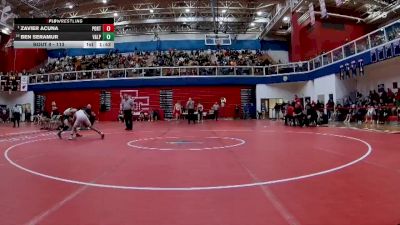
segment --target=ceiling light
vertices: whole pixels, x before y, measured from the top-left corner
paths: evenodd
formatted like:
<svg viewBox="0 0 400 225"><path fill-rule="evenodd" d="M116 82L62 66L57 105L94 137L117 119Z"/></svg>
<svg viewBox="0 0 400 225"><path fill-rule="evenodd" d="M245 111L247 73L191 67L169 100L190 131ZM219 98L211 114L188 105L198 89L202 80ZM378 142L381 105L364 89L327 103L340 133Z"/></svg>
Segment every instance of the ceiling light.
<svg viewBox="0 0 400 225"><path fill-rule="evenodd" d="M11 34L10 33L10 29L8 28L4 28L0 31L3 33L7 35Z"/></svg>
<svg viewBox="0 0 400 225"><path fill-rule="evenodd" d="M190 11L189 7L188 9L187 7L185 10L186 13L189 13Z"/></svg>
<svg viewBox="0 0 400 225"><path fill-rule="evenodd" d="M251 21L250 26L254 27L256 25L254 24L256 23L252 22Z"/></svg>
<svg viewBox="0 0 400 225"><path fill-rule="evenodd" d="M119 16L118 15L117 11L116 13L115 11L113 15L115 16L113 17L115 17Z"/></svg>
<svg viewBox="0 0 400 225"><path fill-rule="evenodd" d="M154 10L152 9L148 10L151 12L149 13L154 13Z"/></svg>
<svg viewBox="0 0 400 225"><path fill-rule="evenodd" d="M107 0L102 0L102 3L105 4L107 3Z"/></svg>
<svg viewBox="0 0 400 225"><path fill-rule="evenodd" d="M263 12L262 11L258 11L257 14L259 16L261 16Z"/></svg>
<svg viewBox="0 0 400 225"><path fill-rule="evenodd" d="M219 21L219 24L222 25L223 23L223 21Z"/></svg>
<svg viewBox="0 0 400 225"><path fill-rule="evenodd" d="M75 6L72 5L68 5L68 8L71 9Z"/></svg>
<svg viewBox="0 0 400 225"><path fill-rule="evenodd" d="M282 21L285 23L289 23L290 19L288 16L284 16Z"/></svg>
<svg viewBox="0 0 400 225"><path fill-rule="evenodd" d="M224 9L221 11L223 14L227 12L227 11L228 10Z"/></svg>

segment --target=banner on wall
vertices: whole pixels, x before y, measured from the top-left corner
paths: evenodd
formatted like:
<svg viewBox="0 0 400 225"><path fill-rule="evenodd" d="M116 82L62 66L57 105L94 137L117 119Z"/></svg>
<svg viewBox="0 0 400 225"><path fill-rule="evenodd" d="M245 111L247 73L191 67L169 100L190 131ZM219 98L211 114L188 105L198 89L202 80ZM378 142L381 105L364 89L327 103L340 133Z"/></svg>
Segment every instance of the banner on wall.
<svg viewBox="0 0 400 225"><path fill-rule="evenodd" d="M364 76L364 60L363 59L359 59L358 62L359 76Z"/></svg>
<svg viewBox="0 0 400 225"><path fill-rule="evenodd" d="M313 3L310 3L309 5L309 9L310 23L312 26L315 24L315 12Z"/></svg>
<svg viewBox="0 0 400 225"><path fill-rule="evenodd" d="M350 64L349 63L345 63L345 70L346 78L350 78L350 72L351 68L350 70Z"/></svg>
<svg viewBox="0 0 400 225"><path fill-rule="evenodd" d="M325 0L319 0L321 13L321 18L326 18L327 16L327 12Z"/></svg>
<svg viewBox="0 0 400 225"><path fill-rule="evenodd" d="M377 52L378 60L381 61L385 59L385 53L384 49L386 48L383 47L379 47L378 49L377 47Z"/></svg>
<svg viewBox="0 0 400 225"><path fill-rule="evenodd" d="M28 81L29 77L27 76L21 76L20 87L20 91L28 91Z"/></svg>
<svg viewBox="0 0 400 225"><path fill-rule="evenodd" d="M392 58L393 56L393 48L392 43L385 45L385 56L388 60L388 58Z"/></svg>
<svg viewBox="0 0 400 225"><path fill-rule="evenodd" d="M351 61L351 75L352 77L356 77L357 75L357 64L355 60Z"/></svg>
<svg viewBox="0 0 400 225"><path fill-rule="evenodd" d="M371 62L373 63L377 62L377 54L376 50L373 50L370 52L371 56Z"/></svg>
<svg viewBox="0 0 400 225"><path fill-rule="evenodd" d="M345 79L345 69L343 65L340 65L340 79L343 80Z"/></svg>
<svg viewBox="0 0 400 225"><path fill-rule="evenodd" d="M400 54L400 41L396 42L394 42L393 45L394 54L395 56L399 56Z"/></svg>

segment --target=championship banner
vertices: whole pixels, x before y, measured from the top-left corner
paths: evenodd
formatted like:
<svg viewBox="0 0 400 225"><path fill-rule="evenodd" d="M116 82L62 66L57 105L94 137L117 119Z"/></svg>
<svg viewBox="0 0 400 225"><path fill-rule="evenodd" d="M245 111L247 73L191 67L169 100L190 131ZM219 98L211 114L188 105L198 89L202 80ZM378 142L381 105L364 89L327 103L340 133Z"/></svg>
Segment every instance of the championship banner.
<svg viewBox="0 0 400 225"><path fill-rule="evenodd" d="M309 5L309 9L310 23L312 26L315 24L315 12L313 3L310 3Z"/></svg>
<svg viewBox="0 0 400 225"><path fill-rule="evenodd" d="M345 69L343 65L340 65L340 76L339 76L341 80L344 80L345 76Z"/></svg>
<svg viewBox="0 0 400 225"><path fill-rule="evenodd" d="M352 77L356 77L357 75L357 64L355 60L351 61L351 73Z"/></svg>
<svg viewBox="0 0 400 225"><path fill-rule="evenodd" d="M394 57L393 56L393 47L391 43L389 45L388 43L385 47L385 55L386 59Z"/></svg>
<svg viewBox="0 0 400 225"><path fill-rule="evenodd" d="M371 62L373 63L377 62L377 53L375 49L373 51L372 49L370 53L371 55Z"/></svg>
<svg viewBox="0 0 400 225"><path fill-rule="evenodd" d="M21 76L20 91L28 91L28 81L29 77L27 76Z"/></svg>
<svg viewBox="0 0 400 225"><path fill-rule="evenodd" d="M359 76L364 76L364 60L363 59L359 59L358 62Z"/></svg>
<svg viewBox="0 0 400 225"><path fill-rule="evenodd" d="M327 12L325 0L319 0L321 13L321 18L326 18L327 16Z"/></svg>
<svg viewBox="0 0 400 225"><path fill-rule="evenodd" d="M346 62L345 67L346 78L350 78L350 65L351 64L347 63Z"/></svg>
<svg viewBox="0 0 400 225"><path fill-rule="evenodd" d="M399 56L400 54L400 41L397 41L393 43L394 54L395 56Z"/></svg>
<svg viewBox="0 0 400 225"><path fill-rule="evenodd" d="M377 49L378 61L381 61L385 59L385 54L384 47L378 47Z"/></svg>
<svg viewBox="0 0 400 225"><path fill-rule="evenodd" d="M338 7L342 5L343 4L342 0L335 0L336 2L336 6Z"/></svg>

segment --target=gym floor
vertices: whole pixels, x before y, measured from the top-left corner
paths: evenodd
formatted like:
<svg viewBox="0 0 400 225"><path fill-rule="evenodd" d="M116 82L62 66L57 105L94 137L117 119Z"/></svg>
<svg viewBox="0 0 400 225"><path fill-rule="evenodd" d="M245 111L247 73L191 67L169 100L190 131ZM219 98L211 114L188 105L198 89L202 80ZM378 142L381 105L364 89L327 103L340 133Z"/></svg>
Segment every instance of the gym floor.
<svg viewBox="0 0 400 225"><path fill-rule="evenodd" d="M0 224L9 225L19 224L64 225L123 225L127 224L150 225L347 225L396 225L400 223L400 140L398 134L393 134L334 127L301 128L284 126L280 122L266 121L207 121L201 124L189 125L184 121L172 122L134 122L134 131L124 131L124 124L113 122L96 124L106 135L104 141L92 131L81 131L82 137L72 141L67 140L68 132L61 140L52 132L38 130L35 126L25 126L18 129L5 125L0 126L0 146L2 153L0 161Z"/></svg>

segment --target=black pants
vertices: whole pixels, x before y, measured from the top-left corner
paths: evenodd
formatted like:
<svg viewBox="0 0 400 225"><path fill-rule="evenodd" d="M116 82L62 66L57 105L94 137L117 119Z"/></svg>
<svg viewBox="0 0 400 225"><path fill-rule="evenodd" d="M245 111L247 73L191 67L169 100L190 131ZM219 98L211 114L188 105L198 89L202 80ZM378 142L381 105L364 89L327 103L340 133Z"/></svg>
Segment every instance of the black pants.
<svg viewBox="0 0 400 225"><path fill-rule="evenodd" d="M124 118L126 126L127 131L128 130L132 130L133 125L132 124L132 114L131 110L125 110L123 111L124 113Z"/></svg>
<svg viewBox="0 0 400 225"><path fill-rule="evenodd" d="M20 118L20 113L13 113L13 123L14 123L13 127L16 127L17 124L19 128Z"/></svg>
<svg viewBox="0 0 400 225"><path fill-rule="evenodd" d="M295 118L294 121L295 126L300 126L301 128L304 124L304 115L302 114L298 114L300 115L296 115L294 118Z"/></svg>
<svg viewBox="0 0 400 225"><path fill-rule="evenodd" d="M219 111L218 110L214 110L214 117L216 121L218 121Z"/></svg>
<svg viewBox="0 0 400 225"><path fill-rule="evenodd" d="M31 121L31 113L25 113L25 121L30 123Z"/></svg>
<svg viewBox="0 0 400 225"><path fill-rule="evenodd" d="M203 111L198 111L198 117L201 122L203 119Z"/></svg>
<svg viewBox="0 0 400 225"><path fill-rule="evenodd" d="M194 125L196 122L196 118L195 120L194 111L196 110L192 109L188 109L188 116L187 114L188 118L188 122L190 125L190 121L193 121Z"/></svg>
<svg viewBox="0 0 400 225"><path fill-rule="evenodd" d="M92 127L94 125L96 118L95 116L90 115L89 118L89 122L90 120Z"/></svg>
<svg viewBox="0 0 400 225"><path fill-rule="evenodd" d="M294 117L290 115L286 115L285 118L285 125L289 125L293 122L294 118Z"/></svg>

